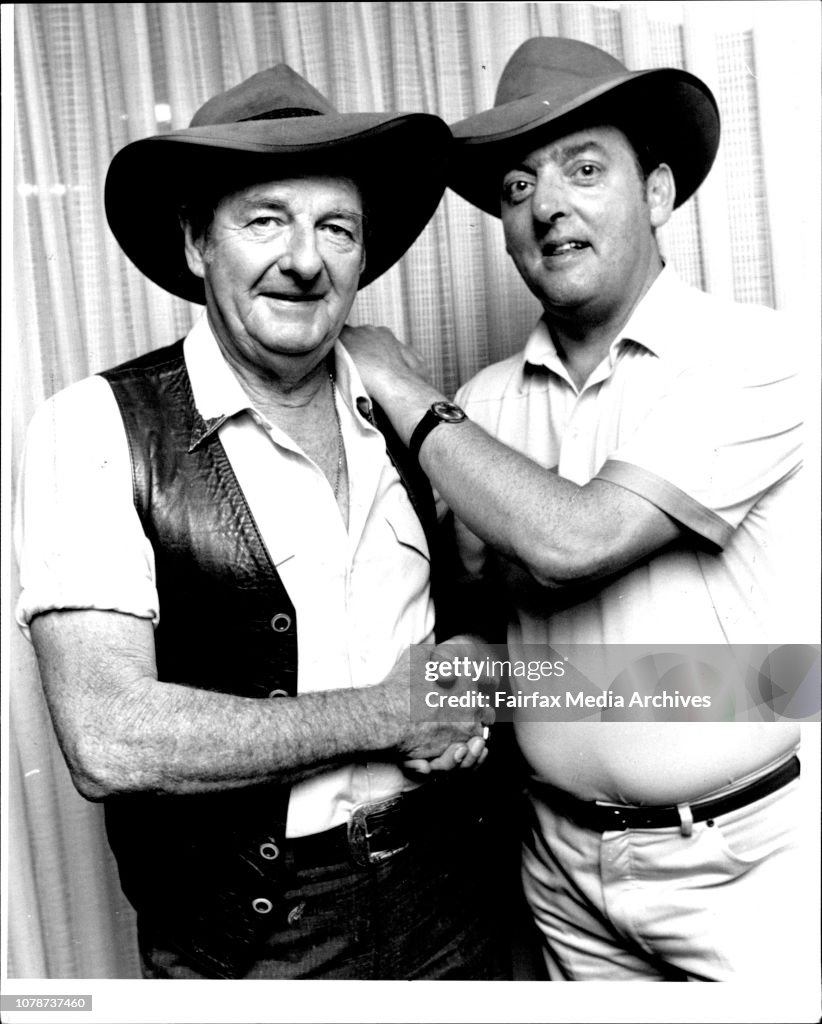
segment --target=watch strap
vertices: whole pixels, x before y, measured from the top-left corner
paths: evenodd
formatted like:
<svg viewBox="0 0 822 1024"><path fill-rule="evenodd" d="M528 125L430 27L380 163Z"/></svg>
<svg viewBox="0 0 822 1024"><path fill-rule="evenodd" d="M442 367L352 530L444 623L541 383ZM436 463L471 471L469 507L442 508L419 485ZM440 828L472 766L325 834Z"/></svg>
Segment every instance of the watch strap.
<svg viewBox="0 0 822 1024"><path fill-rule="evenodd" d="M414 458L418 459L422 444L430 432L441 423L454 423L461 422L467 418L465 412L453 403L445 401L434 402L420 420L411 435L408 446L410 452Z"/></svg>
<svg viewBox="0 0 822 1024"><path fill-rule="evenodd" d="M410 438L408 447L413 457L418 459L420 450L423 442L430 432L438 425L443 422L430 407L420 420L414 430Z"/></svg>

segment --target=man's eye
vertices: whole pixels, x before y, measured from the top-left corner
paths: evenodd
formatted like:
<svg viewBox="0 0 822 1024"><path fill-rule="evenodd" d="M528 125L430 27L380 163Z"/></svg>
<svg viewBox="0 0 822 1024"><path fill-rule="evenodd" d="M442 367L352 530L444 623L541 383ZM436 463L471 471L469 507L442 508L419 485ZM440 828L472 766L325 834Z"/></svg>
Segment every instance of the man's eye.
<svg viewBox="0 0 822 1024"><path fill-rule="evenodd" d="M253 218L250 222L251 226L261 227L263 228L272 226L278 222L276 218L272 216L260 216Z"/></svg>
<svg viewBox="0 0 822 1024"><path fill-rule="evenodd" d="M355 236L352 230L339 224L329 223L324 226L329 233L336 237L355 240Z"/></svg>
<svg viewBox="0 0 822 1024"><path fill-rule="evenodd" d="M504 183L503 188L503 196L506 201L511 204L515 204L524 200L533 192L533 183L525 179L512 179Z"/></svg>
<svg viewBox="0 0 822 1024"><path fill-rule="evenodd" d="M584 163L576 167L572 173L575 178L587 181L596 179L601 172L599 166L589 163Z"/></svg>

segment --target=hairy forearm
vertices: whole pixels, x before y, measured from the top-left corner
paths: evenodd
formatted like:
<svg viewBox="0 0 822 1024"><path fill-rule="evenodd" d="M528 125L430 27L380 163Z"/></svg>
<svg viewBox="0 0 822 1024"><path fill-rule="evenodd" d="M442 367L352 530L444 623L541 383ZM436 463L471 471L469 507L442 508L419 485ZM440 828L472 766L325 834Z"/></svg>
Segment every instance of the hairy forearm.
<svg viewBox="0 0 822 1024"><path fill-rule="evenodd" d="M55 612L37 617L32 624L32 636L56 730L78 789L91 800L123 792L191 793L233 788L269 781L293 781L360 755L391 751L389 757L426 756L425 740L430 741L432 755L439 754L446 744L443 737L418 735L409 719L407 661L400 661L383 684L359 689L336 690L290 698L252 699L157 680L154 670L151 624L115 613Z"/></svg>
<svg viewBox="0 0 822 1024"><path fill-rule="evenodd" d="M366 752L393 751L402 735L386 686L326 692L271 700L250 699L147 680L117 694L119 724L113 734L94 736L92 729L85 738L84 764L95 765L95 776L102 787L125 791L199 792L240 787L267 781L294 782ZM94 743L97 755L87 748Z"/></svg>
<svg viewBox="0 0 822 1024"><path fill-rule="evenodd" d="M420 452L420 464L441 496L459 519L496 551L526 567L547 582L575 579L582 573L581 558L591 554L594 537L585 528L591 519L582 487L549 472L531 460L503 444L468 419L461 423L438 426L427 437ZM407 444L416 425L433 402L444 398L434 387L410 373L381 377L375 398L385 410L402 440ZM601 534L603 525L597 522L596 529Z"/></svg>
<svg viewBox="0 0 822 1024"><path fill-rule="evenodd" d="M556 474L497 440L476 424L468 420L436 427L423 442L419 462L446 503L470 530L501 554L524 566L540 584L550 587L585 586L615 574L674 540L680 533L678 525L650 503L616 485L595 479L582 487ZM413 371L374 375L369 382L402 440L407 444L416 425L432 403L445 397Z"/></svg>

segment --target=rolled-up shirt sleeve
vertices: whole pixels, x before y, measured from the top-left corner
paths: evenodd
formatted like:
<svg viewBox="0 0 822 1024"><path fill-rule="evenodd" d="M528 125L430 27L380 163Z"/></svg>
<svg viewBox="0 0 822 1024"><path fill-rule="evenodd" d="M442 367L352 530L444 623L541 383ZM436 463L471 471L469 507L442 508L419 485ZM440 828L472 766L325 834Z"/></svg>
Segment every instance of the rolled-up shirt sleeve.
<svg viewBox="0 0 822 1024"><path fill-rule="evenodd" d="M760 359L755 366L744 366L735 376L706 367L681 373L629 438L622 439L595 476L619 485L646 498L711 545L721 549L764 494L800 468L803 428L803 393L799 373L775 359L766 364Z"/></svg>
<svg viewBox="0 0 822 1024"><path fill-rule="evenodd" d="M91 609L122 612L158 622L159 614L152 548L144 533L133 502L131 465L125 432L113 394L104 379L92 376L55 395L38 410L28 428L17 500L15 539L20 571L21 592L16 607L16 620L27 636L32 617L50 610Z"/></svg>

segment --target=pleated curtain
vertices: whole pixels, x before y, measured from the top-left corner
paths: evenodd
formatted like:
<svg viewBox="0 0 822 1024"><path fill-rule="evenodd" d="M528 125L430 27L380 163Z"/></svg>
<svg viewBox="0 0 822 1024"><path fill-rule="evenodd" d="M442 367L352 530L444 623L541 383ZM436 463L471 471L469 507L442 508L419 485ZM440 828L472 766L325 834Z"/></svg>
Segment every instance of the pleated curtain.
<svg viewBox="0 0 822 1024"><path fill-rule="evenodd" d="M633 68L676 65L706 80L717 96L724 126L720 157L706 185L660 234L665 256L685 279L729 298L785 309L807 330L810 360L818 347L818 5L784 0L772 3L157 3L52 3L15 5L8 59L13 59L13 275L7 266L3 298L12 304L3 341L8 431L6 508L12 508L26 425L40 402L74 381L183 336L199 310L149 284L121 253L105 223L101 194L111 155L131 140L187 125L195 109L212 95L277 62L287 62L343 110L424 110L452 122L492 104L498 76L515 47L534 34L561 35L597 44ZM9 553L3 617L7 652L5 773L8 898L8 976L18 978L137 978L132 911L121 894L102 826L101 809L75 793L51 728L30 646L12 623L17 587L14 557ZM539 311L504 252L500 225L450 192L408 256L358 297L350 322L386 324L425 356L437 384L449 394L478 370L520 348Z"/></svg>

